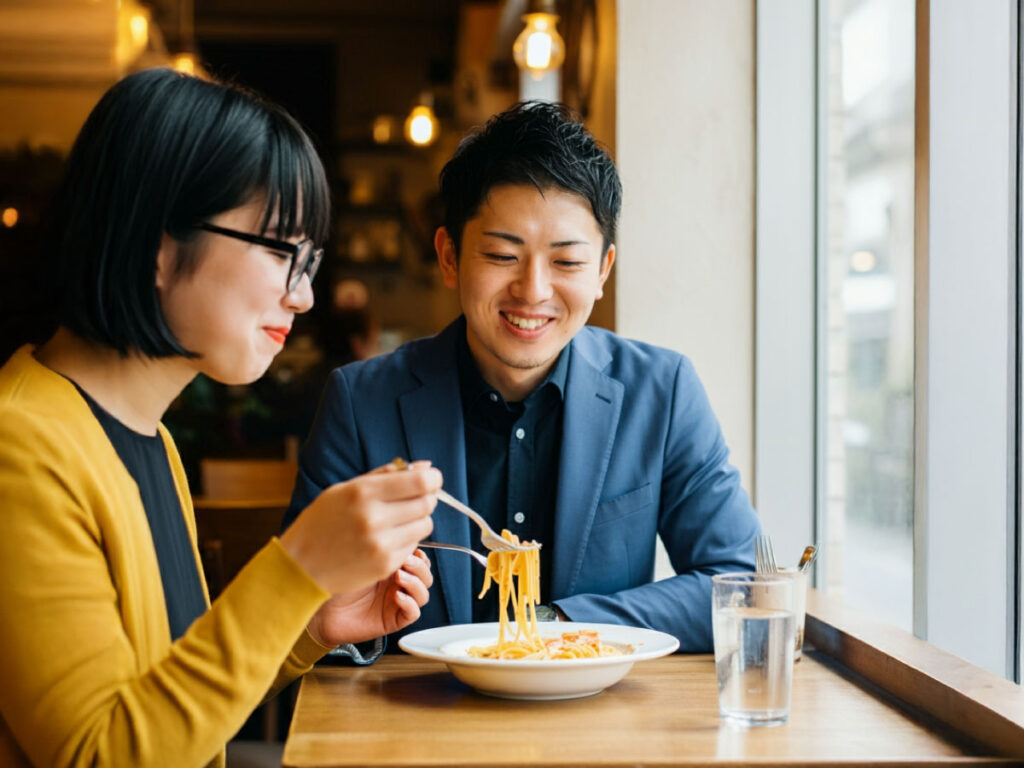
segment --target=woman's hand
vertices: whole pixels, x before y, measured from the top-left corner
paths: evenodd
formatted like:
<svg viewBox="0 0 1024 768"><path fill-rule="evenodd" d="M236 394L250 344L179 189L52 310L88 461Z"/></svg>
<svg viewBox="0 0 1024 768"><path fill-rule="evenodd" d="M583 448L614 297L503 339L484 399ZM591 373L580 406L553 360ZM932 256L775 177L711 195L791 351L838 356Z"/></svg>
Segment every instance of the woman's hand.
<svg viewBox="0 0 1024 768"><path fill-rule="evenodd" d="M345 593L336 594L324 604L310 622L308 629L313 637L322 645L331 647L344 643L359 643L401 630L420 617L420 608L428 601L428 591L433 581L429 561L421 550L417 549L394 574L372 585Z"/></svg>
<svg viewBox="0 0 1024 768"><path fill-rule="evenodd" d="M396 584L417 591L411 583L402 582L398 573L419 541L427 537L432 529L431 514L437 502L435 494L442 484L442 474L425 462L417 462L406 471L379 470L327 488L301 513L279 540L286 550L325 590L335 595L348 595L344 603L351 606L353 593L373 591L381 580L394 579Z"/></svg>

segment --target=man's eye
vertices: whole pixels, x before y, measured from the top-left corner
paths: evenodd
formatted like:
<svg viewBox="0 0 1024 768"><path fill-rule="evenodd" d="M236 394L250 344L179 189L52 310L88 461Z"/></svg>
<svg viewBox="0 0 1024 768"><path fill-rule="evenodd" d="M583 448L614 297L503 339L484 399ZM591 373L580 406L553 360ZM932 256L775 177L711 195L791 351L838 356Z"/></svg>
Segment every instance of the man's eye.
<svg viewBox="0 0 1024 768"><path fill-rule="evenodd" d="M563 260L559 260L555 262L557 266L568 268L579 268L585 265L585 262L581 261Z"/></svg>
<svg viewBox="0 0 1024 768"><path fill-rule="evenodd" d="M516 257L511 255L506 254L490 253L485 253L484 256L489 259L495 261L504 263L516 261Z"/></svg>

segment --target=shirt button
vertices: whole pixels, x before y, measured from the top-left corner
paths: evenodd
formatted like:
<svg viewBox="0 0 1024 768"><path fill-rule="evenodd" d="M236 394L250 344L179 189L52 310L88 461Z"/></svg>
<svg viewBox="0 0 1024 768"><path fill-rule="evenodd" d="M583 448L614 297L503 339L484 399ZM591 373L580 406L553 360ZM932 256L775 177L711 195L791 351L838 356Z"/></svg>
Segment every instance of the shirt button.
<svg viewBox="0 0 1024 768"><path fill-rule="evenodd" d="M497 393L490 393L489 397L492 402L496 402L498 401L498 397Z"/></svg>
<svg viewBox="0 0 1024 768"><path fill-rule="evenodd" d="M518 428L515 433L516 438L522 440L525 436L525 430L522 428Z"/></svg>
<svg viewBox="0 0 1024 768"><path fill-rule="evenodd" d="M521 524L525 521L525 514L521 512L516 512L513 518L516 523Z"/></svg>

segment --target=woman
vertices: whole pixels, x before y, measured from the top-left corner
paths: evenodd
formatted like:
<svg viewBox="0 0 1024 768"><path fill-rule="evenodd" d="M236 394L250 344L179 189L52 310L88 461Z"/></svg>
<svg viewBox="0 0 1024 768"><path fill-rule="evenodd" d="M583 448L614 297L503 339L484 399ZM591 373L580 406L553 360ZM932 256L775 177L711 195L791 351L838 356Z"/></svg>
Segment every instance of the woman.
<svg viewBox="0 0 1024 768"><path fill-rule="evenodd" d="M426 598L432 574L416 543L429 534L440 474L422 463L411 472L379 471L327 489L285 534L265 545L211 607L198 564L192 509L180 460L159 418L196 372L229 384L252 382L264 372L283 344L295 314L308 311L330 207L324 173L307 136L283 111L235 88L153 69L124 78L99 101L75 142L55 205L55 246L47 264L60 325L51 339L38 348L21 347L0 371L0 713L0 765L222 765L224 744L265 696L296 677L332 646L378 637L415 621Z"/></svg>

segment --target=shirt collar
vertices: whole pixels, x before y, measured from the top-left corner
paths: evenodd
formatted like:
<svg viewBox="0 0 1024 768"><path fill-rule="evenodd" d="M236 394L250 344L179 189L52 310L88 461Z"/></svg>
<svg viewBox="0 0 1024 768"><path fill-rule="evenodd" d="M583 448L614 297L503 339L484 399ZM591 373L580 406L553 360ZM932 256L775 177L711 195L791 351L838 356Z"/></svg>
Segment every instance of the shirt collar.
<svg viewBox="0 0 1024 768"><path fill-rule="evenodd" d="M465 316L459 319L461 327L457 335L458 341L457 357L458 373L463 404L470 407L480 398L494 393L500 395L493 387L484 380L473 357L467 342ZM542 383L525 398L524 402L530 401L538 393L552 385L560 398L564 401L569 366L570 344L561 351L556 362Z"/></svg>

